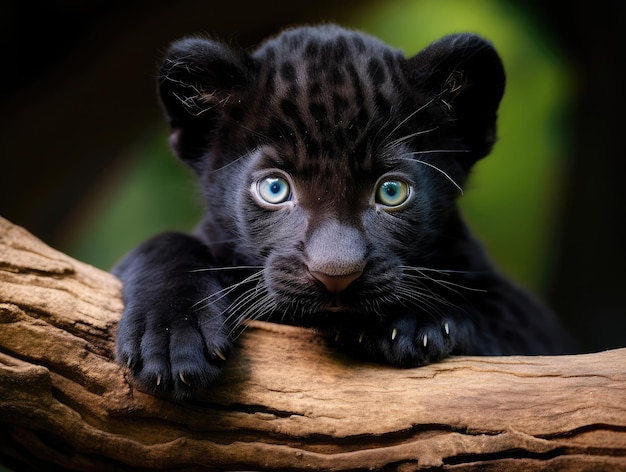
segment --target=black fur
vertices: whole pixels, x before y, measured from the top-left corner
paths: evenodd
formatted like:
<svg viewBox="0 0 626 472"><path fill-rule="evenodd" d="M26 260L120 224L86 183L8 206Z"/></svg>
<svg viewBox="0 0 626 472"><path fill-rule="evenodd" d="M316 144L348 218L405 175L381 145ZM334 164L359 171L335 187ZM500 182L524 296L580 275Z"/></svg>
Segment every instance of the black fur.
<svg viewBox="0 0 626 472"><path fill-rule="evenodd" d="M207 204L206 215L193 235L165 234L149 240L130 253L114 271L124 282L125 311L117 333L117 355L145 388L183 397L207 387L219 374L241 320L259 318L318 327L328 331L335 346L361 357L407 367L422 365L454 353L486 355L556 353L565 350L565 337L550 313L493 269L463 222L455 205L473 163L490 152L496 137L496 112L506 84L502 64L491 44L476 35L462 34L444 37L410 59L368 35L331 26L288 30L249 54L208 39L186 39L173 44L160 70L160 93L171 127L170 143L176 154L196 172Z"/></svg>

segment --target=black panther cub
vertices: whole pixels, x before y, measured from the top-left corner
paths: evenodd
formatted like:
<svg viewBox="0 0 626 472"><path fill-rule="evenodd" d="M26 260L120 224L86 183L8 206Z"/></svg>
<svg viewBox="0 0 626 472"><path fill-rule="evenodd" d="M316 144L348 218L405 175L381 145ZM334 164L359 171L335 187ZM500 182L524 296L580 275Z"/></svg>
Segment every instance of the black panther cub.
<svg viewBox="0 0 626 472"><path fill-rule="evenodd" d="M443 37L410 59L368 35L332 26L291 29L268 41L251 54L211 40L192 38L173 43L160 70L160 93L171 127L170 143L175 153L197 173L206 204L206 215L193 235L170 233L159 235L136 248L113 270L123 280L125 309L117 334L117 355L145 388L182 398L207 387L219 375L242 319L263 319L312 326L326 330L337 347L360 357L404 367L419 366L454 353L482 355L556 353L564 350L562 331L550 313L492 269L479 244L470 235L455 204L473 163L489 153L495 140L496 112L506 83L502 63L490 43L472 33Z"/></svg>

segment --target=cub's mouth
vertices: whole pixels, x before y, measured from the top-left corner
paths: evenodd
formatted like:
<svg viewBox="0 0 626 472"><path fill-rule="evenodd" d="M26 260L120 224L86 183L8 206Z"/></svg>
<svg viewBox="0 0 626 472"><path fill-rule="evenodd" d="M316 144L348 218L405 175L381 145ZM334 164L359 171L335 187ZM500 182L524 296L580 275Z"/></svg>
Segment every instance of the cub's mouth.
<svg viewBox="0 0 626 472"><path fill-rule="evenodd" d="M322 311L325 311L334 313L346 311L350 311L348 307L344 306L336 305L329 305L325 307L324 307Z"/></svg>
<svg viewBox="0 0 626 472"><path fill-rule="evenodd" d="M350 306L344 302L339 298L339 294L335 294L335 296L322 307L321 311L329 312L334 313L341 312L352 311Z"/></svg>

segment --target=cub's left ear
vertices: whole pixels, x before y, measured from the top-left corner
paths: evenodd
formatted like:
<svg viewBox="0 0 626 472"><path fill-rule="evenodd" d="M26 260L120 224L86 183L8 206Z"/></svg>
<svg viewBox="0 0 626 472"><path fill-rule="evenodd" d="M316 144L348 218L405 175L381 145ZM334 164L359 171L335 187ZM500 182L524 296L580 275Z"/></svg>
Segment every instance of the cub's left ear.
<svg viewBox="0 0 626 472"><path fill-rule="evenodd" d="M411 85L426 93L451 116L453 127L459 131L460 137L470 146L472 159L469 165L489 153L495 141L497 109L504 92L505 82L505 75L502 63L492 44L475 34L458 34L445 37L433 43L405 62L405 73Z"/></svg>

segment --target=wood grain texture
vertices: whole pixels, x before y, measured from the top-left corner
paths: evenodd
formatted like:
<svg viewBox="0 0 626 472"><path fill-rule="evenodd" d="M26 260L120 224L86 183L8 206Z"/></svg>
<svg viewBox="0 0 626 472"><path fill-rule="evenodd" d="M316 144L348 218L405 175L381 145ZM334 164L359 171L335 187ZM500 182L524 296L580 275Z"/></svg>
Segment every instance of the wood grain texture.
<svg viewBox="0 0 626 472"><path fill-rule="evenodd" d="M316 331L260 322L250 323L220 380L204 397L178 404L143 393L129 383L126 371L114 362L114 331L122 309L118 279L51 249L19 227L0 218L0 460L16 469L113 471L118 470L374 470L397 471L428 470L611 471L626 470L626 349L574 356L548 357L455 357L430 366L404 370L376 364L358 363L331 350Z"/></svg>

